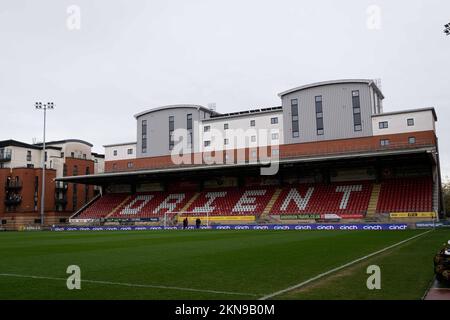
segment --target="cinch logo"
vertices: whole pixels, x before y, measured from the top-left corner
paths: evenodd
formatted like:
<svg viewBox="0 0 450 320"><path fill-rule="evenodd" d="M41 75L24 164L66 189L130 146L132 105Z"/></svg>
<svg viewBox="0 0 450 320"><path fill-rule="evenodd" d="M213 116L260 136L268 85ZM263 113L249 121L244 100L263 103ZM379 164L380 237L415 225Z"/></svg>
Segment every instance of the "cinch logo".
<svg viewBox="0 0 450 320"><path fill-rule="evenodd" d="M274 226L274 228L272 229L277 230L288 230L290 229L289 226Z"/></svg>
<svg viewBox="0 0 450 320"><path fill-rule="evenodd" d="M343 230L357 230L358 228L358 226L354 225L349 225L347 226L343 225L345 226L340 226L340 229Z"/></svg>
<svg viewBox="0 0 450 320"><path fill-rule="evenodd" d="M268 230L269 229L268 226L256 226L252 228L255 230Z"/></svg>
<svg viewBox="0 0 450 320"><path fill-rule="evenodd" d="M247 226L237 226L236 225L235 230L246 230L251 229Z"/></svg>
<svg viewBox="0 0 450 320"><path fill-rule="evenodd" d="M363 230L382 230L382 226L378 225L374 225L370 226L363 226Z"/></svg>
<svg viewBox="0 0 450 320"><path fill-rule="evenodd" d="M295 228L293 229L298 230L310 230L312 229L311 226L295 226Z"/></svg>
<svg viewBox="0 0 450 320"><path fill-rule="evenodd" d="M227 230L231 229L230 228L230 226L217 226L216 229Z"/></svg>
<svg viewBox="0 0 450 320"><path fill-rule="evenodd" d="M317 225L317 230L333 230L335 229L334 226L327 226L319 225L318 227Z"/></svg>
<svg viewBox="0 0 450 320"><path fill-rule="evenodd" d="M405 225L391 225L393 226L389 226L389 230L406 230L407 228L407 226Z"/></svg>

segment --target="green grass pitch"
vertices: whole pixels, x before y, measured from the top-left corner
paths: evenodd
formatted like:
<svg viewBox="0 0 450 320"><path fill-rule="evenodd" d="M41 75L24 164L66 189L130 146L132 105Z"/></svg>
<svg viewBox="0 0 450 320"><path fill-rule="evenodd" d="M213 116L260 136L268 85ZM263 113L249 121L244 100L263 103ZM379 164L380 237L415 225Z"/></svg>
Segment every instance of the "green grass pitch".
<svg viewBox="0 0 450 320"><path fill-rule="evenodd" d="M175 231L87 232L34 232L0 233L0 299L255 299L302 282L319 274L423 232L423 230L391 231L256 231L179 230ZM450 237L447 230L436 230L320 280L306 287L275 297L275 299L421 299L433 276L432 259L435 253ZM382 290L368 290L366 286L366 267L371 264L380 265ZM69 265L78 265L81 269L81 290L68 290L66 286L66 270Z"/></svg>

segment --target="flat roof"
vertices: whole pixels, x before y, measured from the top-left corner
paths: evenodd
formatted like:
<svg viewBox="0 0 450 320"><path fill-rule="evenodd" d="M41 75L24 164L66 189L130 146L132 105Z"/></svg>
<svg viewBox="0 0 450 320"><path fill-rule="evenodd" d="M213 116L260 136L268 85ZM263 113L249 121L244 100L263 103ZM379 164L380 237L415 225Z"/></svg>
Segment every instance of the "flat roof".
<svg viewBox="0 0 450 320"><path fill-rule="evenodd" d="M337 80L333 80L318 82L313 83L300 86L284 91L278 94L279 98L285 95L290 93L307 89L315 87L331 85L337 84L360 83L364 83L368 85L373 87L377 92L380 95L381 99L384 99L384 96L381 91L373 80L369 79L341 79Z"/></svg>
<svg viewBox="0 0 450 320"><path fill-rule="evenodd" d="M269 113L278 112L282 111L282 106L277 106L275 107L271 107L258 109L254 109L242 111L234 112L223 114L219 114L212 116L208 119L202 119L203 122L216 120L226 118L240 117L245 116L252 115L257 114L255 115Z"/></svg>
<svg viewBox="0 0 450 320"><path fill-rule="evenodd" d="M396 111L386 112L379 114L375 114L371 116L373 117L377 117L381 116L394 115L408 113L414 113L418 112L431 111L433 115L435 121L437 121L437 116L434 107L429 107L427 108L423 108L411 109Z"/></svg>
<svg viewBox="0 0 450 320"><path fill-rule="evenodd" d="M218 114L216 111L212 110L200 105L190 104L176 104L172 105L168 105L154 108L135 114L134 117L137 118L150 113L159 111L164 110L176 109L181 108L190 108L200 110L207 112L211 114Z"/></svg>
<svg viewBox="0 0 450 320"><path fill-rule="evenodd" d="M122 143L110 144L104 145L102 146L106 148L107 147L123 146L128 145L135 145L138 143L135 141L133 142L126 142Z"/></svg>

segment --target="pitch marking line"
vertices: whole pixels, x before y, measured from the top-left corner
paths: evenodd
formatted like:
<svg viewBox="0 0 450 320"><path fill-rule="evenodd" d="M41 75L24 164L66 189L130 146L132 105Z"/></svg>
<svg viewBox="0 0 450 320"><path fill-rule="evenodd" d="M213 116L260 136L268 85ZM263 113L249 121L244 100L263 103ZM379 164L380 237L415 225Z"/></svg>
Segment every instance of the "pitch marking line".
<svg viewBox="0 0 450 320"><path fill-rule="evenodd" d="M251 293L245 293L222 291L197 289L193 288L189 288L169 286L156 285L138 284L127 283L104 281L80 279L81 282L97 284L110 285L131 287L150 288L161 289L174 290L196 292L205 293L222 294L229 295L252 296L258 296L257 294ZM25 275L18 274L0 273L0 276L7 277L25 278L34 279L46 280L67 281L67 278L62 278L41 276Z"/></svg>
<svg viewBox="0 0 450 320"><path fill-rule="evenodd" d="M276 292L265 295L257 300L266 300L287 292L300 288L323 277L350 266L362 261L396 247L414 239L422 236L432 231L433 230L431 230L424 232L407 239L401 241L380 250L367 255L335 268L328 271L320 274L303 282Z"/></svg>

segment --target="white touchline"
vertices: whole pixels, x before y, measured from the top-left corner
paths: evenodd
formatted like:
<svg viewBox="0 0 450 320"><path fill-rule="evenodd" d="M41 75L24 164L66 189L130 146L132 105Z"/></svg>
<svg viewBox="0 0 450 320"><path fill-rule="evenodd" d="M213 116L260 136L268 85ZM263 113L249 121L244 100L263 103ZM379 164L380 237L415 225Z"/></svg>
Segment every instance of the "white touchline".
<svg viewBox="0 0 450 320"><path fill-rule="evenodd" d="M111 285L132 287L151 288L172 290L187 291L205 293L223 294L230 295L253 296L257 296L257 294L251 293L243 293L235 292L221 291L202 289L189 288L168 286L156 285L138 284L115 282L95 280L90 280L80 279L81 282L98 284ZM18 274L0 273L0 276L7 277L27 278L34 279L50 280L65 281L68 279L62 278L42 276L24 275Z"/></svg>
<svg viewBox="0 0 450 320"><path fill-rule="evenodd" d="M320 274L316 276L298 284L291 286L287 288L264 296L257 300L266 300L274 297L279 295L304 286L325 276L350 266L359 262L386 251L391 249L402 244L424 235L432 231L433 230L431 230L424 232L407 239L401 241L380 250L367 255L335 268L328 271Z"/></svg>

